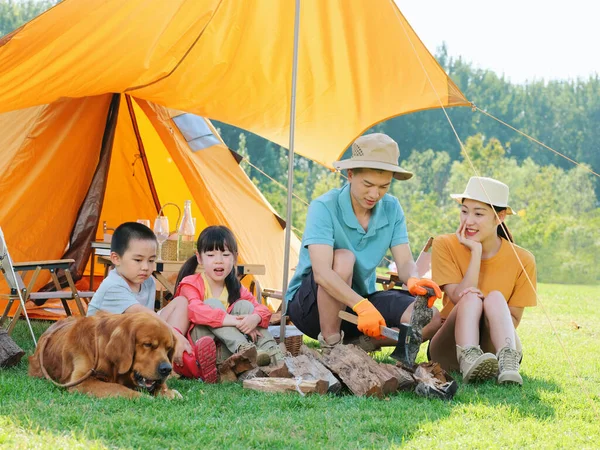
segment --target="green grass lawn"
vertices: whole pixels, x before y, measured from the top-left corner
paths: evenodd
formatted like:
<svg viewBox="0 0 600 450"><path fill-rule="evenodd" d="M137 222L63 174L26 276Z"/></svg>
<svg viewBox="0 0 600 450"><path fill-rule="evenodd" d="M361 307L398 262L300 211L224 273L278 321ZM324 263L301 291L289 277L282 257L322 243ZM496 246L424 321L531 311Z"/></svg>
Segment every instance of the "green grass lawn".
<svg viewBox="0 0 600 450"><path fill-rule="evenodd" d="M99 399L68 393L43 380L28 378L26 357L16 368L0 370L0 448L92 448L300 448L454 448L600 448L600 314L598 310L600 287L575 287L547 284L539 286L539 296L547 314L540 305L526 310L519 331L526 352L522 366L524 386L498 386L491 382L478 385L461 385L453 401L427 400L408 393L399 393L382 400L341 396L300 396L293 394L268 394L243 390L240 385L208 385L186 380L171 381L170 385L182 393L185 399L177 401L148 398L135 400ZM21 322L13 337L29 354L33 353L33 345L25 327ZM38 337L48 324L33 323ZM385 353L377 358L387 360Z"/></svg>

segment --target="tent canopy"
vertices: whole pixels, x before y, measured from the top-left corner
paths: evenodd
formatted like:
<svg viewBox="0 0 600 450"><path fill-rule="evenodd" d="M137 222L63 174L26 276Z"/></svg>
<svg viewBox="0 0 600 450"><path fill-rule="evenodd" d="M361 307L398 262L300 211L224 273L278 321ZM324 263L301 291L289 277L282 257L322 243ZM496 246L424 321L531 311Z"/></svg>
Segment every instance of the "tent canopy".
<svg viewBox="0 0 600 450"><path fill-rule="evenodd" d="M245 175L204 116L241 127L286 147L289 137L294 29L295 0L64 0L51 9L0 40L0 219L17 261L77 256L92 238L102 238L102 221L112 227L126 220L155 217L161 203L191 198L200 224L225 224L234 230L239 241L242 261L268 265L264 284L278 288L282 283L284 237L280 220ZM296 101L295 149L298 153L331 168L350 143L366 129L390 117L431 108L469 105L468 101L425 48L392 0L353 1L341 0L301 0Z"/></svg>
<svg viewBox="0 0 600 450"><path fill-rule="evenodd" d="M294 0L86 0L65 0L0 41L0 112L52 103L64 97L86 97L125 91L136 98L228 123L251 131L285 147L288 143L294 21ZM341 0L302 0L299 41L296 134L295 151L329 167L358 135L376 123L394 116L425 109L470 104L421 42L392 0L353 1Z"/></svg>

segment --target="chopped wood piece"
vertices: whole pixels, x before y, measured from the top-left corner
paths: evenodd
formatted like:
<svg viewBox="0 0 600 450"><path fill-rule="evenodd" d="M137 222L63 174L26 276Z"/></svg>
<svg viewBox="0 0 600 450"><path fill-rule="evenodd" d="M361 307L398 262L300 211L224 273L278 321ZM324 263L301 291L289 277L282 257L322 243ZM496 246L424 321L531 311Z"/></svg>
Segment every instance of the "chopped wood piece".
<svg viewBox="0 0 600 450"><path fill-rule="evenodd" d="M6 330L0 330L0 368L5 368L13 366L18 364L25 352L16 344L8 334Z"/></svg>
<svg viewBox="0 0 600 450"><path fill-rule="evenodd" d="M291 357L285 358L286 363L291 374L296 378L300 377L304 380L324 380L328 382L328 392L333 393L338 393L341 389L341 383L316 357L306 354L302 354L295 357Z"/></svg>
<svg viewBox="0 0 600 450"><path fill-rule="evenodd" d="M309 358L317 360L321 362L322 364L322 354L316 350L311 348L306 345L302 344L299 350L299 354L308 356Z"/></svg>
<svg viewBox="0 0 600 450"><path fill-rule="evenodd" d="M243 388L266 392L295 392L305 394L315 393L324 394L327 392L328 384L325 380L303 380L299 379L270 377L268 378L255 378L243 381Z"/></svg>
<svg viewBox="0 0 600 450"><path fill-rule="evenodd" d="M249 352L240 353L236 353L231 356L227 359L221 364L221 369L225 370L230 369L234 374L238 375L248 370L253 369L256 365L256 349L252 348L253 353L245 354Z"/></svg>
<svg viewBox="0 0 600 450"><path fill-rule="evenodd" d="M322 355L322 360L326 367L336 374L353 393L358 396L370 396L383 397L384 393L384 383L393 377L383 375L383 372L372 372L372 363L377 364L365 351L354 345L338 345L333 348L329 354ZM385 387L386 391L391 387L388 383ZM388 379L382 382L382 378Z"/></svg>
<svg viewBox="0 0 600 450"><path fill-rule="evenodd" d="M219 377L221 382L236 382L239 375L256 367L256 355L257 353L255 348L251 348L244 352L234 354L224 361L219 368Z"/></svg>
<svg viewBox="0 0 600 450"><path fill-rule="evenodd" d="M266 375L260 367L255 368L247 371L243 373L238 377L238 381L243 381L259 377L266 377Z"/></svg>
<svg viewBox="0 0 600 450"><path fill-rule="evenodd" d="M292 375L288 369L286 362L280 362L279 364L271 366L265 366L261 368L264 373L269 377L284 378L292 378Z"/></svg>
<svg viewBox="0 0 600 450"><path fill-rule="evenodd" d="M451 400L454 396L458 388L457 383L440 367L438 363L434 362L432 363L422 363L418 365L415 371L414 377L416 381L415 393L421 396L431 398L439 398L445 400Z"/></svg>
<svg viewBox="0 0 600 450"><path fill-rule="evenodd" d="M237 382L237 376L229 366L220 365L222 366L219 369L219 382L224 383Z"/></svg>
<svg viewBox="0 0 600 450"><path fill-rule="evenodd" d="M416 383L411 373L402 367L389 364L379 364L382 368L392 374L396 378L398 382L398 386L397 390L406 391L410 391L414 390Z"/></svg>
<svg viewBox="0 0 600 450"><path fill-rule="evenodd" d="M381 364L373 360L371 356L359 347L352 345L349 347L355 347L351 350L355 353L363 353L367 356L364 359L365 363L373 374L379 378L383 394L386 395L397 391L399 385L398 380L394 374L384 368L384 364Z"/></svg>

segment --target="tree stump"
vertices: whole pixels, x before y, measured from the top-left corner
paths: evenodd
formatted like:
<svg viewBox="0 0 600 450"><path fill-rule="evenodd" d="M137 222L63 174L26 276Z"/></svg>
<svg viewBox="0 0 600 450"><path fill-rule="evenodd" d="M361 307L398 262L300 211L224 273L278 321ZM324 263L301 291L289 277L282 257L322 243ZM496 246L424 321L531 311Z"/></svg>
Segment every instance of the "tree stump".
<svg viewBox="0 0 600 450"><path fill-rule="evenodd" d="M341 384L337 378L315 357L309 354L302 354L303 351L302 346L300 350L301 354L292 358L286 358L285 360L289 370L293 377L305 380L325 380L328 384L328 392L333 393L338 393L341 389Z"/></svg>
<svg viewBox="0 0 600 450"><path fill-rule="evenodd" d="M13 366L19 363L22 357L25 353L12 339L8 334L6 330L0 329L0 368L5 368Z"/></svg>

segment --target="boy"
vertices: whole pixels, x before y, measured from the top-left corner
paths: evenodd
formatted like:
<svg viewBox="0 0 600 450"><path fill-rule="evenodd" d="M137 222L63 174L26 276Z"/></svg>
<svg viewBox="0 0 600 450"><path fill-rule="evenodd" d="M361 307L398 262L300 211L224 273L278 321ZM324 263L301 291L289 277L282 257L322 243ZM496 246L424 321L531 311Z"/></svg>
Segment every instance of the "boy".
<svg viewBox="0 0 600 450"><path fill-rule="evenodd" d="M116 314L131 313L144 311L158 316L177 332L173 333L176 338L176 344L174 360L175 365L181 365L184 351L192 355L192 348L189 342L179 330L187 330L189 326L187 307L187 302L181 297L171 302L158 313L154 312L156 285L152 274L155 268L157 244L156 238L152 230L142 224L134 222L126 222L117 227L112 237L110 259L115 267L102 282L89 304L87 315L91 316L100 310Z"/></svg>

